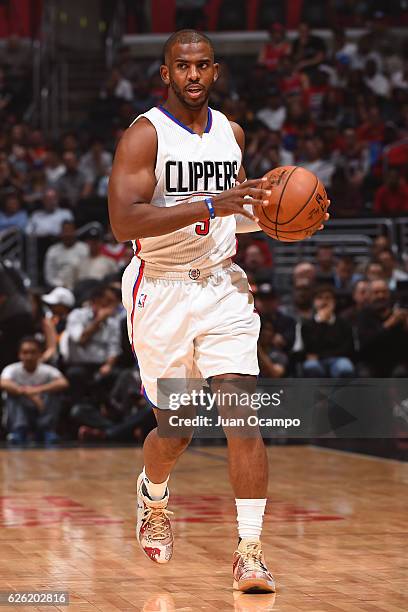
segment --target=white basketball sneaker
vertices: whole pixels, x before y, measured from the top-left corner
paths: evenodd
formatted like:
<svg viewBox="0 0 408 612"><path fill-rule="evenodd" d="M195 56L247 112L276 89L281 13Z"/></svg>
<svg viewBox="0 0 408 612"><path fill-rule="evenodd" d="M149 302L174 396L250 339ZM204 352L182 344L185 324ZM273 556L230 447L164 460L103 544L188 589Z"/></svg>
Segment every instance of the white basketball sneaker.
<svg viewBox="0 0 408 612"><path fill-rule="evenodd" d="M242 539L233 555L233 588L246 593L253 592L270 592L274 593L276 591L274 578L266 566L262 550L260 541L255 539Z"/></svg>
<svg viewBox="0 0 408 612"><path fill-rule="evenodd" d="M166 487L166 493L163 499L155 501L150 498L145 484L143 480L143 474L140 474L137 481L137 514L136 537L144 553L153 561L157 563L166 563L171 559L173 551L173 536L169 518L173 513L167 509L169 497L169 491Z"/></svg>

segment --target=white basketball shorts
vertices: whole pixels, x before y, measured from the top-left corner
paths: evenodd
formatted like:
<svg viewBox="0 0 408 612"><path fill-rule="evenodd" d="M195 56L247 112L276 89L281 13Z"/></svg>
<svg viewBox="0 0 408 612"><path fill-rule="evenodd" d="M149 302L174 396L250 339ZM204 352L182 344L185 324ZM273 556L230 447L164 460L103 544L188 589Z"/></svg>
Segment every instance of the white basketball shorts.
<svg viewBox="0 0 408 612"><path fill-rule="evenodd" d="M218 266L205 270L193 269L187 272L157 272L135 255L124 272L122 282L122 296L127 315L129 340L137 357L145 395L152 405L157 406L157 380L162 378L171 379L208 378L215 375L233 373L257 375L259 371L257 356L257 344L260 327L259 315L254 311L254 302L245 272L230 260Z"/></svg>

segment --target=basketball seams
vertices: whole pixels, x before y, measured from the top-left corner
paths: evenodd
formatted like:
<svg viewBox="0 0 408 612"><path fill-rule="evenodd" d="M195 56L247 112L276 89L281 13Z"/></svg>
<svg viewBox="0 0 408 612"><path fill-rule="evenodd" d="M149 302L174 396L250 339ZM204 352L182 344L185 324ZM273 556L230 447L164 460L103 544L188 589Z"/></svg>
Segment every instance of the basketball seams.
<svg viewBox="0 0 408 612"><path fill-rule="evenodd" d="M278 236L276 236L276 240L281 241L279 236L285 237L283 241L290 242L298 242L300 238L295 238L291 239L290 237L285 236L289 234L302 232L305 230L310 229L316 227L316 231L324 219L324 214L320 220L312 225L305 228L301 228L297 230L278 230ZM263 222L264 227L272 231L272 232L276 230L272 227Z"/></svg>
<svg viewBox="0 0 408 612"><path fill-rule="evenodd" d="M314 196L319 185L319 180L316 176L316 182L313 189L311 194L304 205L300 208L292 218L284 222L280 223L277 224L281 226L292 222L295 218L299 216L299 215L308 205L310 201Z"/></svg>
<svg viewBox="0 0 408 612"><path fill-rule="evenodd" d="M287 178L285 184L282 189L279 200L277 208L276 216L275 221L275 232L277 239L278 237L277 231L278 221L278 217L281 204L284 193L286 189L286 187L293 173L297 170L298 166L295 166ZM272 221L269 217L267 218L271 221Z"/></svg>
<svg viewBox="0 0 408 612"><path fill-rule="evenodd" d="M306 227L302 227L298 229L294 230L279 230L280 233L284 233L286 234L302 232L312 228L319 224L318 223L317 221L314 221L312 225ZM320 220L320 224L324 219L324 216L323 214Z"/></svg>

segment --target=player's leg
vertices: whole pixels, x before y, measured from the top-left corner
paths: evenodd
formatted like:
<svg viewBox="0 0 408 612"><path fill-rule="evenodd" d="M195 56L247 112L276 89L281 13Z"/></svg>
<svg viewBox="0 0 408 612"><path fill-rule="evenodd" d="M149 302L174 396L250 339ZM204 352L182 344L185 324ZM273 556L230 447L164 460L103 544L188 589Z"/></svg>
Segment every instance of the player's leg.
<svg viewBox="0 0 408 612"><path fill-rule="evenodd" d="M161 404L158 381L165 379L188 379L193 358L193 343L189 325L188 301L183 294L184 288L182 283L176 284L144 275L144 264L134 258L125 271L122 284L123 302L127 310L129 339L137 357L145 394L152 406L164 409L154 408L156 419L160 427L161 420L168 421L169 406ZM172 514L168 509L169 494L168 483L170 472L179 457L190 441L188 437L159 435L156 427L146 437L143 451L144 467L137 480L137 516L136 535L142 549L149 558L158 563L165 563L171 559L173 548L173 537L169 518Z"/></svg>
<svg viewBox="0 0 408 612"><path fill-rule="evenodd" d="M264 442L258 427L232 426L224 425L227 440L229 475L236 501L239 542L233 558L234 588L244 591L260 590L274 592L275 586L273 577L266 567L260 540L266 501L268 481L268 460ZM220 400L217 405L219 414L227 424L233 419L241 419L246 423L246 418L253 413L251 407L231 403L231 398L239 398L240 393L250 394L256 390L256 378L252 376L243 376L235 374L216 375L211 378L211 390Z"/></svg>
<svg viewBox="0 0 408 612"><path fill-rule="evenodd" d="M257 343L259 335L260 320L254 309L253 297L250 291L245 273L235 263L221 279L209 283L209 289L201 296L200 307L211 313L195 339L195 358L199 369L204 377L210 380L211 391L222 398L222 392L228 399L228 391L256 391L256 377L259 372L257 357ZM275 590L273 577L265 566L260 539L267 494L268 466L265 447L260 432L253 427L247 432L240 427L224 427L227 439L230 477L236 500L239 542L233 558L234 588L245 591L252 589ZM218 410L221 416L238 417L244 406L230 406L227 400L219 402L217 397ZM231 378L238 389L231 388ZM209 303L205 304L207 295Z"/></svg>
<svg viewBox="0 0 408 612"><path fill-rule="evenodd" d="M158 430L162 424L164 429L168 420L167 411L154 410L158 426L151 431L145 439L143 448L144 468L137 481L137 501L138 507L136 532L137 538L145 554L152 560L159 563L166 563L171 559L173 548L173 536L170 521L171 512L167 509L169 498L168 482L171 471L179 457L191 441L191 437L166 437L159 435Z"/></svg>

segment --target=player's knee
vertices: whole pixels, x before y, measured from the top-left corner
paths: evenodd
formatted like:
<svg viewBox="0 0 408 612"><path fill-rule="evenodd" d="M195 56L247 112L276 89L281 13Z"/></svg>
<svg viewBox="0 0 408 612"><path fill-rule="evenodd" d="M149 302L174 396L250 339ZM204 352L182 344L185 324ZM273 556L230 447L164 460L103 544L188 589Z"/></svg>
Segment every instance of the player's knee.
<svg viewBox="0 0 408 612"><path fill-rule="evenodd" d="M182 436L184 437L166 438L166 445L169 450L174 457L180 454L187 448L191 441L192 436Z"/></svg>

